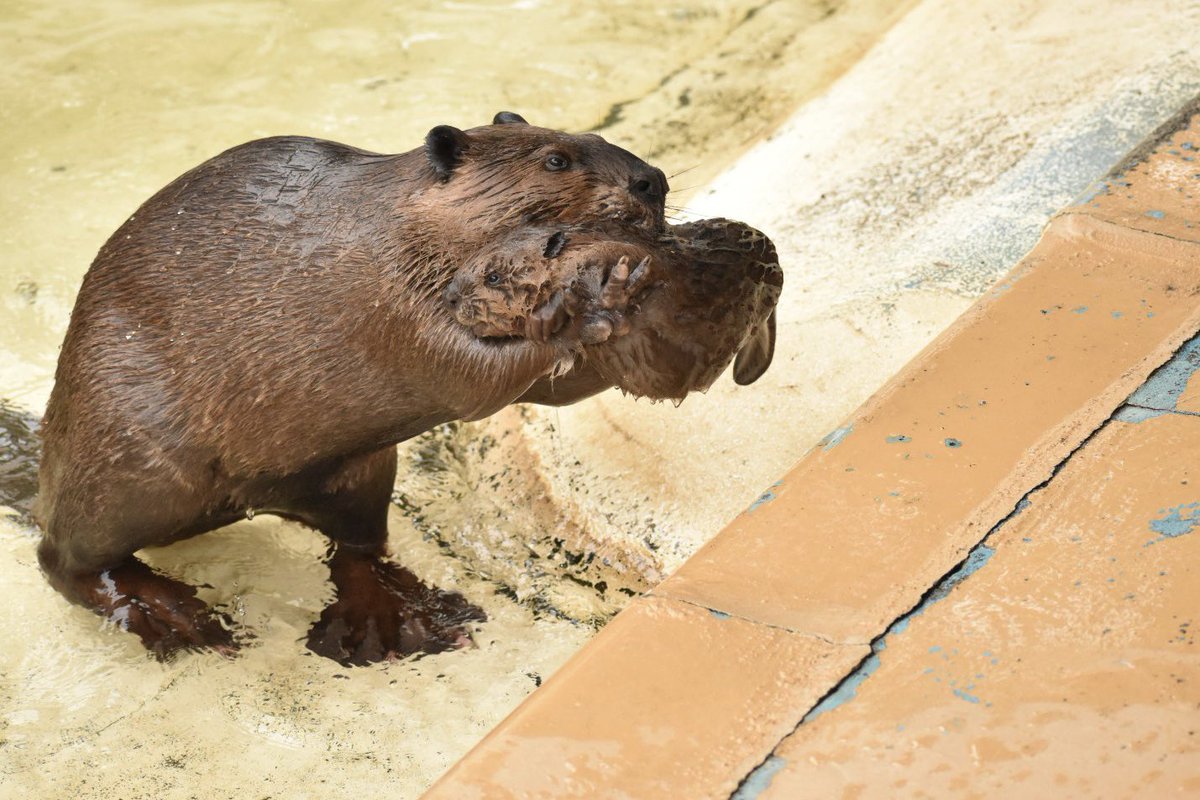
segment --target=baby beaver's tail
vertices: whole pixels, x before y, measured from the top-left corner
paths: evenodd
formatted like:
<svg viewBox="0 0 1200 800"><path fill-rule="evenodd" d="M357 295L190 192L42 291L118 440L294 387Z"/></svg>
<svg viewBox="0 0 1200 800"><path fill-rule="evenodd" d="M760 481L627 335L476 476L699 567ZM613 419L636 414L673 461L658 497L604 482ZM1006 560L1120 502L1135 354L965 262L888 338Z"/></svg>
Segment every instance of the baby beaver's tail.
<svg viewBox="0 0 1200 800"><path fill-rule="evenodd" d="M32 523L32 507L38 484L38 468L40 457L40 440L37 434L39 421L37 417L0 399L0 507L6 506L16 511L19 518L25 522Z"/></svg>

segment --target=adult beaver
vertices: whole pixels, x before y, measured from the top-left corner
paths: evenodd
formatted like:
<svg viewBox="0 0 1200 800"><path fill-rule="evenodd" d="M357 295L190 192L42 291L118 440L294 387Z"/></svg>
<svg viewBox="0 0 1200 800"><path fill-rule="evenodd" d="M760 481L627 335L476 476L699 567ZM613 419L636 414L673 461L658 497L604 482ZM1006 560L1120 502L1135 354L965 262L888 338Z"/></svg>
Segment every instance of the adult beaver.
<svg viewBox="0 0 1200 800"><path fill-rule="evenodd" d="M229 621L196 598L193 588L149 569L132 555L140 548L176 542L261 511L300 521L330 537L329 567L338 595L309 633L308 647L344 662L363 663L418 650L437 651L466 641L465 622L483 615L459 596L426 587L407 571L385 560L386 517L397 464L395 444L445 421L484 417L519 398L562 404L606 388L587 370L549 384L562 352L549 342L480 340L454 321L440 298L460 263L525 226L550 224L653 234L663 229L666 182L662 172L595 135L572 135L531 126L504 112L491 125L464 131L444 125L430 130L422 149L385 156L326 141L295 137L270 138L235 147L186 173L150 198L103 246L83 280L64 343L42 430L44 441L36 516L46 530L37 555L49 580L66 598L121 624L160 656L183 647L235 648Z"/></svg>
<svg viewBox="0 0 1200 800"><path fill-rule="evenodd" d="M707 389L733 359L736 383L751 384L766 371L772 359L775 334L775 307L784 281L774 245L765 234L743 223L719 218L668 226L656 235L631 233L620 239L601 233L537 227L523 229L467 262L446 288L445 299L456 319L477 336L506 338L521 336L545 343L570 319L577 321L573 333L557 337L556 345L576 353L606 382L638 395L681 400L688 392Z"/></svg>

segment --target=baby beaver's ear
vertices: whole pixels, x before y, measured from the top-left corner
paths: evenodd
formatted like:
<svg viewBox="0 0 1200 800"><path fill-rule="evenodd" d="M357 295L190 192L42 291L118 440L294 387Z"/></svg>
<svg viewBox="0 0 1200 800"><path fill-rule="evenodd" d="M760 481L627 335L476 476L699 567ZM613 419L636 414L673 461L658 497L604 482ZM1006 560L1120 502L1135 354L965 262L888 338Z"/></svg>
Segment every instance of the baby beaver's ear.
<svg viewBox="0 0 1200 800"><path fill-rule="evenodd" d="M567 242L567 235L563 232L559 231L552 234L547 241L543 251L543 258L555 258L561 253Z"/></svg>
<svg viewBox="0 0 1200 800"><path fill-rule="evenodd" d="M440 125L430 130L425 139L425 152L438 177L443 182L449 179L456 166L461 162L462 156L469 148L468 137L463 131L448 125Z"/></svg>
<svg viewBox="0 0 1200 800"><path fill-rule="evenodd" d="M521 116L513 112L505 111L500 111L493 117L493 125L514 124L528 124L526 120Z"/></svg>

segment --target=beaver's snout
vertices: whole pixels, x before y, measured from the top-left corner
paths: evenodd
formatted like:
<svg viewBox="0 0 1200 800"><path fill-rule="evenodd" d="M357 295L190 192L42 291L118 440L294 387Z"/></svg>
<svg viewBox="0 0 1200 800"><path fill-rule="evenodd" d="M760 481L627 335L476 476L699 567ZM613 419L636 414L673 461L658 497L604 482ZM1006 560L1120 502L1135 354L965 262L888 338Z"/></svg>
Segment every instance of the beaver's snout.
<svg viewBox="0 0 1200 800"><path fill-rule="evenodd" d="M637 197L653 206L663 203L669 191L666 175L659 169L651 167L650 171L634 176L630 182L630 191Z"/></svg>
<svg viewBox="0 0 1200 800"><path fill-rule="evenodd" d="M456 320L462 324L470 324L474 304L468 295L468 291L464 290L462 281L454 280L444 289L442 295L445 306Z"/></svg>

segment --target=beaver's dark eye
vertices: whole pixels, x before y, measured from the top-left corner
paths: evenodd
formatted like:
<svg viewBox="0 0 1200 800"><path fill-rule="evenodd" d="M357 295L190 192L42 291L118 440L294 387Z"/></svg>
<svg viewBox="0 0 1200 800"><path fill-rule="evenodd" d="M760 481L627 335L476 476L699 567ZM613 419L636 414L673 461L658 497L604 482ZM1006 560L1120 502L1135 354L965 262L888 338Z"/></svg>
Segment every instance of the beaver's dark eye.
<svg viewBox="0 0 1200 800"><path fill-rule="evenodd" d="M489 272L485 277L485 281L488 286L496 286L500 284L501 280L500 274L496 272Z"/></svg>
<svg viewBox="0 0 1200 800"><path fill-rule="evenodd" d="M570 164L569 160L561 154L555 153L547 157L544 163L545 168L549 171L560 171L566 169Z"/></svg>

